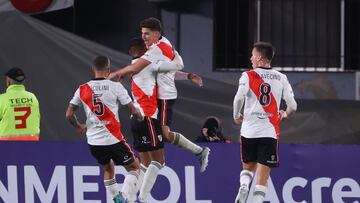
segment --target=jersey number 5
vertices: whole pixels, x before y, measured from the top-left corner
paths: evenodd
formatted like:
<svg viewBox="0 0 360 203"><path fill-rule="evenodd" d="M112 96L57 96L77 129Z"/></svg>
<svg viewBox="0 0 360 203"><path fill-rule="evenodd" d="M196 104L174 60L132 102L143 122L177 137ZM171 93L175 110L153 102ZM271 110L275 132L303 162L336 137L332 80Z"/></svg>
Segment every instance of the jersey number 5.
<svg viewBox="0 0 360 203"><path fill-rule="evenodd" d="M18 129L22 129L27 127L27 123L26 121L29 116L30 116L31 112L31 108L29 107L14 107L14 112L25 112L25 114L21 116L15 116L15 120L17 121L18 120L22 122L19 124L15 124L15 128Z"/></svg>
<svg viewBox="0 0 360 203"><path fill-rule="evenodd" d="M262 83L260 86L260 94L259 99L260 103L262 106L266 106L270 104L271 100L271 96L270 95L271 91L271 87L270 84L266 83Z"/></svg>
<svg viewBox="0 0 360 203"><path fill-rule="evenodd" d="M93 97L93 104L94 108L93 112L98 116L102 116L104 113L104 106L99 97L102 96L98 94L94 94Z"/></svg>

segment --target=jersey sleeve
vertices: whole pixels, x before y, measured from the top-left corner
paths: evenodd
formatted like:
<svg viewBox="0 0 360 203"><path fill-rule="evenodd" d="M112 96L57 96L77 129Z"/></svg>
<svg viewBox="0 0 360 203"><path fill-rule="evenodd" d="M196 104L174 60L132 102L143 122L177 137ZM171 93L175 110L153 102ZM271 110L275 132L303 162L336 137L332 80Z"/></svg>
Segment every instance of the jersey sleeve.
<svg viewBox="0 0 360 203"><path fill-rule="evenodd" d="M282 95L283 99L288 99L286 98L294 97L294 94L291 86L286 76L287 75L284 75L283 84L284 87Z"/></svg>
<svg viewBox="0 0 360 203"><path fill-rule="evenodd" d="M235 96L233 103L233 118L237 118L240 116L242 107L244 103L245 97L249 90L249 80L248 75L245 71L241 76L239 80L239 83L238 90Z"/></svg>
<svg viewBox="0 0 360 203"><path fill-rule="evenodd" d="M127 91L123 86L121 83L117 83L115 90L115 94L122 105L126 105L130 103L131 101L132 103L132 100L129 95Z"/></svg>
<svg viewBox="0 0 360 203"><path fill-rule="evenodd" d="M284 74L284 78L283 83L284 87L282 95L283 99L284 99L287 106L287 107L286 111L288 115L289 115L297 110L297 104L295 100L293 91L291 86L286 76Z"/></svg>
<svg viewBox="0 0 360 203"><path fill-rule="evenodd" d="M171 61L159 61L156 63L157 71L160 72L176 71L180 70L184 68L184 64L182 59L180 55L176 52L175 53L175 58Z"/></svg>
<svg viewBox="0 0 360 203"><path fill-rule="evenodd" d="M82 104L80 96L80 89L78 88L75 93L72 99L71 98L70 104L72 104L76 106L81 106Z"/></svg>

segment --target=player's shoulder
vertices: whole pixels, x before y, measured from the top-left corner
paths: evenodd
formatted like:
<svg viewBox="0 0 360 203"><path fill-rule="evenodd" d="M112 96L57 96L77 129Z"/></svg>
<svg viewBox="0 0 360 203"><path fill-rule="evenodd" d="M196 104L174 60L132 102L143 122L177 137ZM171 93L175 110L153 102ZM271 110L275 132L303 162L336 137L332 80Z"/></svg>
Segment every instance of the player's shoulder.
<svg viewBox="0 0 360 203"><path fill-rule="evenodd" d="M171 60L173 59L175 55L173 47L170 42L170 41L166 39L166 38L162 36L160 40L155 44L157 48L161 51L162 54Z"/></svg>
<svg viewBox="0 0 360 203"><path fill-rule="evenodd" d="M283 81L287 81L288 79L287 80L287 75L286 74L274 69L273 68L274 73L278 74L279 76L280 74L280 79Z"/></svg>
<svg viewBox="0 0 360 203"><path fill-rule="evenodd" d="M37 100L37 99L36 95L32 92L28 91L26 91L29 96Z"/></svg>
<svg viewBox="0 0 360 203"><path fill-rule="evenodd" d="M107 80L103 80L103 83L107 85L109 85L110 89L112 87L117 88L122 87L120 88L124 88L122 84L120 84L122 83L118 81L114 81L106 79Z"/></svg>
<svg viewBox="0 0 360 203"><path fill-rule="evenodd" d="M241 77L246 77L250 78L251 77L258 76L258 73L253 69L252 69L242 72Z"/></svg>

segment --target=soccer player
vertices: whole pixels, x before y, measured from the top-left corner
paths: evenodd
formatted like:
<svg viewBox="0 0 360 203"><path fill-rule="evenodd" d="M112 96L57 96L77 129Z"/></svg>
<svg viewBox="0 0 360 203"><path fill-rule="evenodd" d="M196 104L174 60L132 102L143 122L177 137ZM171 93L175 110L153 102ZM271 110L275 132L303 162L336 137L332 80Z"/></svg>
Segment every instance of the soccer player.
<svg viewBox="0 0 360 203"><path fill-rule="evenodd" d="M126 105L130 110L132 115L141 121L143 117L133 104L131 99L126 90L120 83L111 81L106 79L110 72L110 60L104 56L97 56L93 63L93 70L95 78L84 84L79 86L70 103L66 112L66 117L72 125L76 128L78 132L82 134L86 132L87 138L91 153L103 168L104 172L104 182L106 189L112 196L115 203L122 203L136 192L136 187L138 180L139 168L139 163L132 150L125 139L121 131L121 125L118 113L119 104ZM125 178L121 194L118 189L117 182L115 178L114 169L115 164L124 166L128 173ZM76 117L75 112L79 106L83 106L87 119L85 124L80 124Z"/></svg>
<svg viewBox="0 0 360 203"><path fill-rule="evenodd" d="M34 94L25 90L24 82L26 77L24 72L19 68L12 68L6 72L6 84L7 88L6 93L0 95L0 140L8 140L31 141L35 141L39 140L40 126L40 119L39 102Z"/></svg>
<svg viewBox="0 0 360 203"><path fill-rule="evenodd" d="M233 117L235 123L241 125L241 154L243 169L240 174L240 186L238 194L234 203L245 203L247 199L249 191L249 186L256 171L258 174L253 197L253 203L262 203L265 197L267 186L267 181L272 168L279 166L278 153L279 124L281 120L286 118L296 111L297 107L292 88L285 75L271 68L271 64L274 54L274 48L270 43L264 42L256 42L253 47L251 61L253 69L245 72L240 77L238 90L233 101ZM285 100L287 107L285 111L279 109L280 105L281 99ZM241 111L245 102L243 115Z"/></svg>
<svg viewBox="0 0 360 203"><path fill-rule="evenodd" d="M179 79L189 79L200 86L202 86L202 78L194 74L181 72L179 71L169 71L167 72L162 72L157 74L158 96L157 94L159 110L159 118L165 140L173 144L188 150L197 156L200 162L200 172L204 172L208 164L208 157L211 150L207 147L203 148L192 142L180 133L170 131L170 127L172 119L172 109L177 97L177 90L175 84L175 76ZM127 74L131 74L136 73L143 69L146 65L160 61L171 61L174 57L174 49L169 41L165 37L161 35L161 23L158 19L150 17L144 20L140 23L141 33L142 31L142 37L147 47L147 52L135 63L130 67L126 67L127 69L112 73L110 77L122 77Z"/></svg>
<svg viewBox="0 0 360 203"><path fill-rule="evenodd" d="M179 70L183 68L183 63L181 58L175 51L173 61L159 61L150 63L139 72L133 72L132 77L132 94L135 101L135 105L139 108L141 112L145 117L144 121L140 122L134 119L133 118L131 124L134 137L134 144L135 148L139 153L141 160L141 172L139 178L139 186L141 185L139 196L139 201L145 201L155 182L158 174L165 162L163 147L163 140L160 123L157 117L158 112L157 99L157 95L156 76L158 72L161 72L175 70ZM130 46L129 53L133 58L132 65L117 71L121 76L123 71L126 71L139 61L147 50L146 46L142 39L132 39Z"/></svg>

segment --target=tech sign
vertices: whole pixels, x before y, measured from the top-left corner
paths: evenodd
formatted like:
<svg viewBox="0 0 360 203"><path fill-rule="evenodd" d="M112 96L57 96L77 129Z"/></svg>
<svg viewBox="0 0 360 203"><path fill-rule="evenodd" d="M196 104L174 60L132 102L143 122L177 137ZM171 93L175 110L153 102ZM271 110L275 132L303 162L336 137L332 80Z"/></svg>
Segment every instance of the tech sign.
<svg viewBox="0 0 360 203"><path fill-rule="evenodd" d="M68 203L112 203L111 197L107 196L103 183L101 169L90 155L87 144L82 142L0 142L0 202L11 203L45 203L49 202ZM269 184L266 201L273 203L343 203L360 203L359 169L360 159L360 146L352 145L280 145L280 168L273 170ZM199 165L196 158L188 152L170 145L166 145L166 167L162 169L148 201L150 203L232 203L238 191L240 166L239 144L206 144L211 148L210 163L208 170L203 173L199 173ZM123 181L125 172L122 167L116 167L116 176L119 183ZM251 194L248 203L252 200Z"/></svg>

